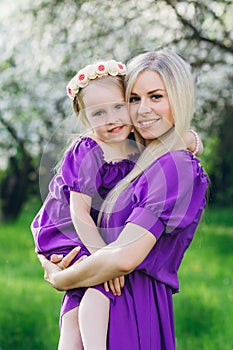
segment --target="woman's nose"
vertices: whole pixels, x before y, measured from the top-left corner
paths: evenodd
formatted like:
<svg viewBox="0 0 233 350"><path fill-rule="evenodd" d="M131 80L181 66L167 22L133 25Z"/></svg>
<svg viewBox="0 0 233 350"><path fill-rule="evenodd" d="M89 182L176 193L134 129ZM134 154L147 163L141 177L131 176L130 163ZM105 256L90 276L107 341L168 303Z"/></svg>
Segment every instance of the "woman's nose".
<svg viewBox="0 0 233 350"><path fill-rule="evenodd" d="M140 104L138 109L138 113L141 114L149 113L151 112L151 108L148 104L148 102L142 99L141 98Z"/></svg>

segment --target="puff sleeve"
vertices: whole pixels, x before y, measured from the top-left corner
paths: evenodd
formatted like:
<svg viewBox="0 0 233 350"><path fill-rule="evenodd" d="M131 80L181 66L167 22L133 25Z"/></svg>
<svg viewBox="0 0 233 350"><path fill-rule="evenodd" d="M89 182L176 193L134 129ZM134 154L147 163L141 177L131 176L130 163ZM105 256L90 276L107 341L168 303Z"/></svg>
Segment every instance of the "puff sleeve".
<svg viewBox="0 0 233 350"><path fill-rule="evenodd" d="M69 149L66 155L63 160L60 171L64 182L68 187L70 191L74 191L86 194L92 197L96 194L101 183L100 168L102 165L102 157L103 159L102 151L98 144L92 139L88 138L83 138Z"/></svg>
<svg viewBox="0 0 233 350"><path fill-rule="evenodd" d="M198 161L190 152L184 151L173 151L161 157L148 168L139 179L134 189L133 210L127 221L135 223L151 232L158 240L162 233L172 234L178 230L182 230L194 222L199 220L199 210L203 210L205 203L205 195L208 183L208 179Z"/></svg>

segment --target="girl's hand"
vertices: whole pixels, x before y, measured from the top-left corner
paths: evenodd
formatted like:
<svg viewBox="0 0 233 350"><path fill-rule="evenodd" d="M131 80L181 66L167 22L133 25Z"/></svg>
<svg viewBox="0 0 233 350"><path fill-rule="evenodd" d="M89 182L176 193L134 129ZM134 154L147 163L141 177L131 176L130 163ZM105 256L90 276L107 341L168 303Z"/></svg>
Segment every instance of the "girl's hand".
<svg viewBox="0 0 233 350"><path fill-rule="evenodd" d="M46 257L40 254L38 254L38 259L39 259L44 270L44 279L54 288L58 290L59 290L56 286L53 281L54 279L54 275L58 273L63 270L69 266L71 262L81 249L80 247L76 247L69 253L65 256L65 257L54 254L51 258L54 262L49 261ZM77 262L84 260L82 256Z"/></svg>
<svg viewBox="0 0 233 350"><path fill-rule="evenodd" d="M125 282L124 276L119 276L121 277L117 277L114 279L104 283L104 287L106 292L109 292L110 288L112 292L115 296L120 296L121 294L121 290L124 286L124 280Z"/></svg>
<svg viewBox="0 0 233 350"><path fill-rule="evenodd" d="M50 260L51 262L55 264L62 269L65 269L70 266L70 264L81 248L80 247L76 247L64 257L62 254L52 254ZM88 256L84 255L80 257L75 263L77 263L81 261Z"/></svg>

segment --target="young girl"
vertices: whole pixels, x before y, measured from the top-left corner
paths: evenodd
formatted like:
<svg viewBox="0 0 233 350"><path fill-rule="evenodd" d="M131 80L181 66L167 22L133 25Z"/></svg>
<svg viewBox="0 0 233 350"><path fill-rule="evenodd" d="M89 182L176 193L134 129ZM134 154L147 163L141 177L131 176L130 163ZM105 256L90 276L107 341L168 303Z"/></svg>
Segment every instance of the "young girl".
<svg viewBox="0 0 233 350"><path fill-rule="evenodd" d="M132 127L124 97L123 78L125 71L125 66L121 63L112 60L106 62L90 65L79 71L67 86L67 92L73 101L73 107L76 114L90 130L68 149L63 159L59 170L52 180L49 187L49 193L42 207L31 225L36 245L36 251L50 259L54 253L65 255L73 248L77 246L81 247L76 259L89 255L106 244L97 230L96 222L100 207L108 192L124 177L131 171L138 157L139 152L133 140L129 137ZM68 349L82 349L82 342L85 349L106 350L106 337L108 324L109 298L114 298L114 295L120 295L120 290L123 286L122 277L109 282L112 292L108 292L108 287L105 283L105 291L102 286L87 289L83 288L70 290L65 294L62 305L61 314L62 323L59 350ZM196 134L190 133L185 135L189 145L197 151ZM79 332L79 320L82 337Z"/></svg>

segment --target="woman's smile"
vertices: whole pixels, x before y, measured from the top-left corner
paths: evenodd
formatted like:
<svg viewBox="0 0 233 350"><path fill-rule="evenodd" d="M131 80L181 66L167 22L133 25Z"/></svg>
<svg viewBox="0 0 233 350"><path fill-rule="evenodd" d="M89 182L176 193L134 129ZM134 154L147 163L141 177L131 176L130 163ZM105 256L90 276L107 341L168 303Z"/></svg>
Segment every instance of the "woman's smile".
<svg viewBox="0 0 233 350"><path fill-rule="evenodd" d="M158 117L159 118L147 120L141 120L140 122L140 120L136 123L140 126L138 127L144 128L148 128L155 124L156 123L162 119Z"/></svg>

